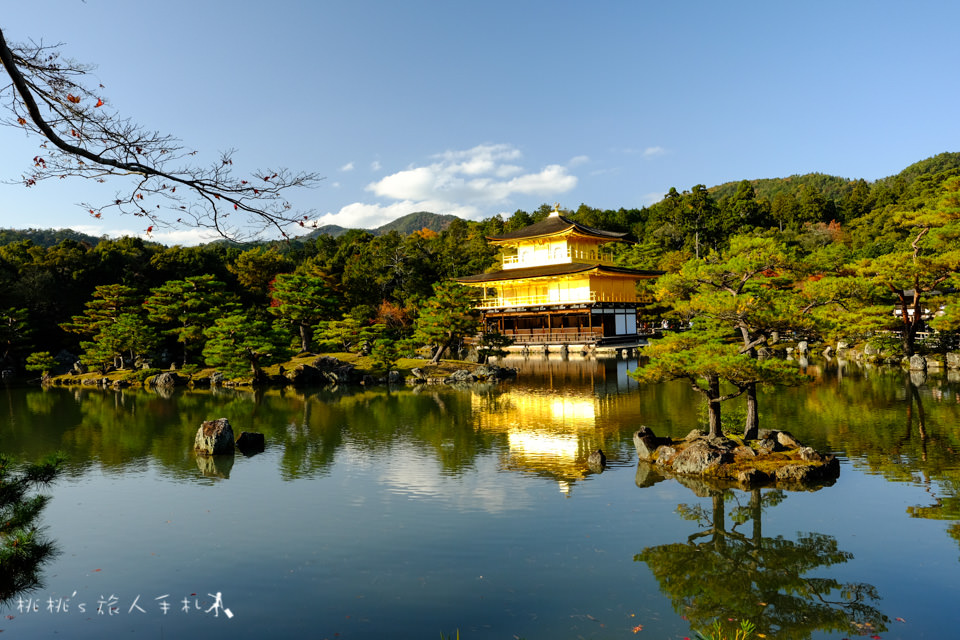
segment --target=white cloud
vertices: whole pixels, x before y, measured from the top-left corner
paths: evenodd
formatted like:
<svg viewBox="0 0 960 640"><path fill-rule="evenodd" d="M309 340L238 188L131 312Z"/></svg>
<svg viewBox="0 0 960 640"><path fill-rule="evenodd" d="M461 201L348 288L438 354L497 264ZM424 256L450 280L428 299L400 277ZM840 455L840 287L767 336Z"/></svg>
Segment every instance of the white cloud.
<svg viewBox="0 0 960 640"><path fill-rule="evenodd" d="M378 160L374 160L371 164L370 167L372 171L380 171L382 166L380 162Z"/></svg>
<svg viewBox="0 0 960 640"><path fill-rule="evenodd" d="M193 228L173 229L155 228L149 235L143 228L139 229L108 228L96 225L72 225L71 228L78 232L98 237L104 236L115 239L126 236L131 237L139 237L146 241L156 242L169 246L177 245L192 246L213 241L222 237L208 229Z"/></svg>
<svg viewBox="0 0 960 640"><path fill-rule="evenodd" d="M575 157L568 165L552 164L535 171L529 171L520 164L522 153L518 148L507 144L482 144L466 150L450 150L431 156L428 162L397 171L367 185L366 190L382 201L374 203L355 202L345 206L335 213L328 213L316 219L319 225L333 224L354 228L375 228L401 216L418 211L452 214L465 218L477 219L513 208L512 198L533 196L548 198L570 191L578 184L578 178L569 172L568 167L589 160L584 156Z"/></svg>
<svg viewBox="0 0 960 640"><path fill-rule="evenodd" d="M353 171L355 167L354 163L353 162L349 162L341 167L340 166L340 171L345 172Z"/></svg>
<svg viewBox="0 0 960 640"><path fill-rule="evenodd" d="M579 166L590 162L590 158L585 155L579 155L571 158L567 165L571 167Z"/></svg>
<svg viewBox="0 0 960 640"><path fill-rule="evenodd" d="M667 151L663 147L657 146L653 146L651 147L647 147L643 152L643 157L652 157L662 155Z"/></svg>

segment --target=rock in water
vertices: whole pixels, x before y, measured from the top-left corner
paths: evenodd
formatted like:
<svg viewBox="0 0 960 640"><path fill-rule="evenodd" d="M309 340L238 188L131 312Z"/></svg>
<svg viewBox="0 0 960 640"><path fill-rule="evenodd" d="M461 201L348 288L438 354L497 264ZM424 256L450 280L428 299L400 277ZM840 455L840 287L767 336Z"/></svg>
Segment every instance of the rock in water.
<svg viewBox="0 0 960 640"><path fill-rule="evenodd" d="M228 419L221 418L216 420L203 422L196 435L195 442L195 449L198 453L209 455L232 454L234 450L234 434Z"/></svg>
<svg viewBox="0 0 960 640"><path fill-rule="evenodd" d="M588 467L593 471L598 473L603 471L606 465L606 457L601 449L598 449L589 455L588 460Z"/></svg>
<svg viewBox="0 0 960 640"><path fill-rule="evenodd" d="M241 432L236 442L236 446L243 454L248 456L265 451L265 438L264 434L256 432Z"/></svg>

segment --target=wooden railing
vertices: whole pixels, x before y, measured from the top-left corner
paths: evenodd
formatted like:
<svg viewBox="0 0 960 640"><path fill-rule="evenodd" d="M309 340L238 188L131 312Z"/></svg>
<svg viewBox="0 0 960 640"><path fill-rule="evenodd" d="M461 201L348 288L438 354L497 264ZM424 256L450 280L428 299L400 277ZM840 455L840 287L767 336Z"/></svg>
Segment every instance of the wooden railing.
<svg viewBox="0 0 960 640"><path fill-rule="evenodd" d="M538 259L532 259L525 263L521 263L519 254L502 256L502 264L504 268L511 268L523 264L527 266L540 266L552 264L563 264L573 262L597 262L607 265L614 265L614 258L612 252L599 251L586 251L573 249L568 247L565 252L558 256L554 253Z"/></svg>
<svg viewBox="0 0 960 640"><path fill-rule="evenodd" d="M592 329L564 328L562 329L537 329L504 331L503 335L512 338L515 345L536 344L575 344L594 343L604 336L601 328Z"/></svg>

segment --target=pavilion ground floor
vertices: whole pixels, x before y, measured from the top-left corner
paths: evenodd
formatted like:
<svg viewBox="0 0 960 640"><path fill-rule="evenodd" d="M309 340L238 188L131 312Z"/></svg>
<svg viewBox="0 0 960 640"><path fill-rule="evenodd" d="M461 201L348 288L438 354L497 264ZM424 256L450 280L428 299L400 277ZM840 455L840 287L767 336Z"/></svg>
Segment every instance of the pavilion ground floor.
<svg viewBox="0 0 960 640"><path fill-rule="evenodd" d="M591 345L598 346L634 343L652 334L652 327L648 327L638 320L636 303L588 303L572 305L548 305L532 308L508 308L482 311L484 331L495 331L513 339L515 346L540 345Z"/></svg>

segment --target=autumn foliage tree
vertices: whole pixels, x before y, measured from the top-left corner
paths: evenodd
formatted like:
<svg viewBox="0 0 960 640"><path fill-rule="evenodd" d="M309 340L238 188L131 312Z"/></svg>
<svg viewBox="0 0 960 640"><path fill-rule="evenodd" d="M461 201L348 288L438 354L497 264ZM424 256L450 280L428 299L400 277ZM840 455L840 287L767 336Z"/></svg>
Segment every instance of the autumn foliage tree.
<svg viewBox="0 0 960 640"><path fill-rule="evenodd" d="M158 225L207 227L228 238L253 236L265 229L274 229L286 237L290 225L304 225L308 216L294 212L284 196L290 188L314 186L319 178L313 173L296 173L280 168L259 169L244 177L233 174L233 151L227 151L206 167L191 162L197 152L185 149L177 138L141 127L112 107L101 84L90 84L91 67L63 57L59 45L8 42L0 29L0 62L11 83L0 88L4 111L1 122L21 129L41 141L22 182L29 187L45 180L76 177L124 184L107 203L82 205L96 218L111 209L143 218L148 232Z"/></svg>

